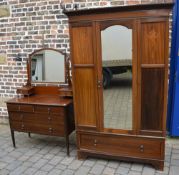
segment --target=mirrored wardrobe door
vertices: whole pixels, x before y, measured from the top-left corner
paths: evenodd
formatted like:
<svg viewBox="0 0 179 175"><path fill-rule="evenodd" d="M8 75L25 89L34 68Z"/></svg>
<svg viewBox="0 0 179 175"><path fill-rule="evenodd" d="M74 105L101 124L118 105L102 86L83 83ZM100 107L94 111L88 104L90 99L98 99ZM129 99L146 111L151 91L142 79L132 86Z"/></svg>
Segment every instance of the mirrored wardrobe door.
<svg viewBox="0 0 179 175"><path fill-rule="evenodd" d="M136 82L136 77L133 73L137 65L132 65L136 62L132 59L134 59L133 50L133 32L132 25L124 25L119 23L113 24L105 27L101 27L100 33L101 43L100 41L101 47L101 67L102 81L103 83L101 96L101 102L103 106L103 126L104 130L114 132L126 131L126 132L134 130L134 113L133 115L134 107L134 103L135 99L133 99L134 82Z"/></svg>

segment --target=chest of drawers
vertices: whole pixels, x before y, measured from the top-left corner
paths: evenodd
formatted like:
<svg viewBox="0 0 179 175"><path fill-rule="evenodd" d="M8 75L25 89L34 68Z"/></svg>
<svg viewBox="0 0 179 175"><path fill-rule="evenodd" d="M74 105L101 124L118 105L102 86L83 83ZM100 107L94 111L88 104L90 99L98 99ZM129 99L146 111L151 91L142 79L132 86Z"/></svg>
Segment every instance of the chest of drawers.
<svg viewBox="0 0 179 175"><path fill-rule="evenodd" d="M74 127L73 107L72 100L70 99L60 99L59 97L51 96L52 97L46 96L33 96L29 97L17 98L12 99L7 102L7 107L9 115L9 120L11 131L13 143L13 144L15 148L15 144L14 131L42 134L47 135L54 136L58 136L65 137L66 141L67 151L68 156L69 154L69 134L74 130L75 126Z"/></svg>

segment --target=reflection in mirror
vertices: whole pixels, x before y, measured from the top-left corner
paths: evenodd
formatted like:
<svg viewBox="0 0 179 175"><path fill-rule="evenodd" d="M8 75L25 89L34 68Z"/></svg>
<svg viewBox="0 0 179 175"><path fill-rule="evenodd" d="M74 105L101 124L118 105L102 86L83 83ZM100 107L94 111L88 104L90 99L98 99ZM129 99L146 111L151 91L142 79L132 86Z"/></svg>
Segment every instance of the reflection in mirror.
<svg viewBox="0 0 179 175"><path fill-rule="evenodd" d="M32 82L65 82L65 59L64 55L59 52L52 50L44 49L32 55L31 60L31 78Z"/></svg>
<svg viewBox="0 0 179 175"><path fill-rule="evenodd" d="M102 53L103 75L103 83L104 91L103 89L104 111L104 128L131 130L132 128L132 30L120 25L115 25L105 29L105 30L101 31Z"/></svg>

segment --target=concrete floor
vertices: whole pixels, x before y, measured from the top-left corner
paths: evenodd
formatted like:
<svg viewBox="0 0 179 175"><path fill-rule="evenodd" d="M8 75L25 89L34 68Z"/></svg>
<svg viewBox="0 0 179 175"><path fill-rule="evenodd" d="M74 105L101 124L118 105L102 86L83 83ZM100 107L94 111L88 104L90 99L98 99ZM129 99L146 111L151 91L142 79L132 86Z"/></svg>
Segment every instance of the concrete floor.
<svg viewBox="0 0 179 175"><path fill-rule="evenodd" d="M67 157L66 154L65 142L63 138L42 136L42 135L33 134L30 139L26 133L15 133L16 139L16 143L17 147L15 150L12 145L9 127L8 125L0 125L0 175L47 175L59 175L57 174L66 175L70 175L74 174L79 175L83 175L87 174L92 175L179 175L179 140L175 139L167 139L166 143L165 164L165 168L163 172L155 170L152 166L143 164L139 164L128 162L116 161L104 159L89 158L85 160L78 160L76 156L75 133L72 134L70 138L70 157Z"/></svg>
<svg viewBox="0 0 179 175"><path fill-rule="evenodd" d="M103 91L104 103L104 127L107 128L119 129L132 130L132 76L131 72L127 72L122 74L114 75L109 87Z"/></svg>

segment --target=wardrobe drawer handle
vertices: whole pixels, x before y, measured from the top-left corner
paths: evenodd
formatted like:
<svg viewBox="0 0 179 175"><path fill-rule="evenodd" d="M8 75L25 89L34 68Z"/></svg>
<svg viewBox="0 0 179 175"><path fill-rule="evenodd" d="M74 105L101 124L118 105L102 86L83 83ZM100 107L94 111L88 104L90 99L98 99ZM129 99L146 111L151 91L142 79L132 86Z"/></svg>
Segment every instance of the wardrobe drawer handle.
<svg viewBox="0 0 179 175"><path fill-rule="evenodd" d="M97 141L98 140L94 139L94 146L97 146Z"/></svg>
<svg viewBox="0 0 179 175"><path fill-rule="evenodd" d="M140 145L140 152L144 152L144 145Z"/></svg>
<svg viewBox="0 0 179 175"><path fill-rule="evenodd" d="M49 122L51 120L53 119L50 117L48 117Z"/></svg>

